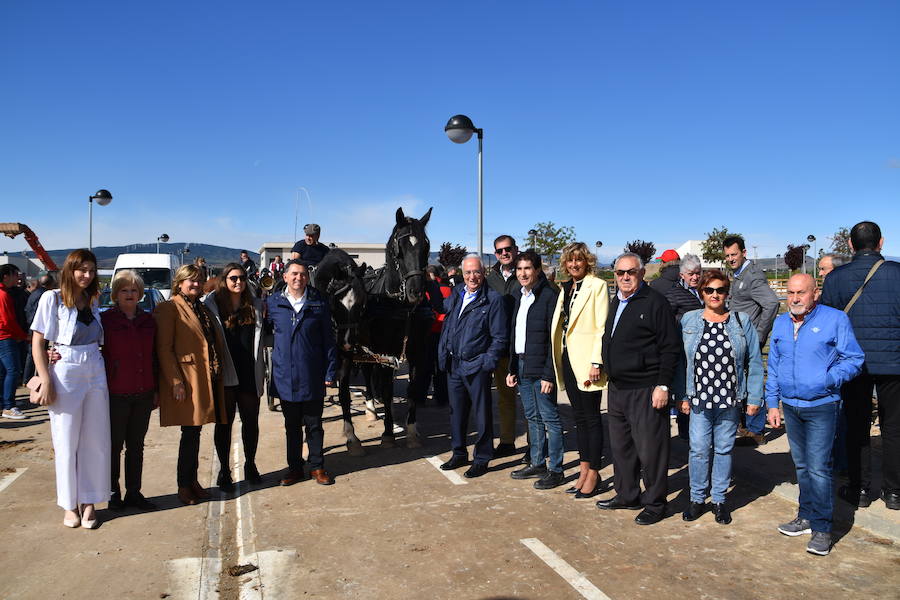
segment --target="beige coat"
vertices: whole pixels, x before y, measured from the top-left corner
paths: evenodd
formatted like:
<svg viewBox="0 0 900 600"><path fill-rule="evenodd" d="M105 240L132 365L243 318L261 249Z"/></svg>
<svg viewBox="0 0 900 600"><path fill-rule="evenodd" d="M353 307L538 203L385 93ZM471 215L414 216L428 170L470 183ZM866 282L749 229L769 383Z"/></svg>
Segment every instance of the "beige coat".
<svg viewBox="0 0 900 600"><path fill-rule="evenodd" d="M589 273L584 278L571 310L566 338L566 345L572 369L582 391L598 391L607 387L606 371L602 371L600 381L592 383L588 380L591 363L602 363L602 341L610 302L606 282ZM560 285L561 289L553 316L551 328L551 338L554 367L557 385L560 390L565 390L562 372L563 343L563 303L565 299L564 288Z"/></svg>
<svg viewBox="0 0 900 600"><path fill-rule="evenodd" d="M220 377L214 391L209 370L209 353L202 327L193 310L182 297L174 294L171 300L158 305L154 313L157 324L156 342L159 367L160 425L165 426L181 425L194 426L217 422L215 404L219 405L220 422L225 423L224 378ZM185 385L186 399L180 402L174 399L173 387L180 382ZM224 351L224 340L218 328L213 326L216 337L216 345L221 361ZM210 315L211 323L216 320Z"/></svg>

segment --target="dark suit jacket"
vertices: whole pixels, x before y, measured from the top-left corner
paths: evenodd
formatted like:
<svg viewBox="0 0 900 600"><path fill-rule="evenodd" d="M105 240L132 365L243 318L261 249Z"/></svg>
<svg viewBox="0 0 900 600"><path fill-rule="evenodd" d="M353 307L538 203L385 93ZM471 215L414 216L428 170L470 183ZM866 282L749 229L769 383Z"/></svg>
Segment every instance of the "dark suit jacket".
<svg viewBox="0 0 900 600"><path fill-rule="evenodd" d="M459 372L464 375L470 375L480 371L493 371L507 350L508 338L508 320L503 298L484 283L480 289L476 298L470 302L460 315L460 310L465 292L465 284L455 287L445 302L447 313L439 342L438 353L439 369L449 372L455 359L458 363Z"/></svg>

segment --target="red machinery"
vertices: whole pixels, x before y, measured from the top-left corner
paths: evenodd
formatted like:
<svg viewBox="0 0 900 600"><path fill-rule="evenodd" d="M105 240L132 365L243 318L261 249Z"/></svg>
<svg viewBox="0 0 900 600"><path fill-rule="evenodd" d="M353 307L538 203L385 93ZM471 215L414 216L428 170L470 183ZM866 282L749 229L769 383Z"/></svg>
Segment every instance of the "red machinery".
<svg viewBox="0 0 900 600"><path fill-rule="evenodd" d="M14 238L20 234L24 234L25 239L41 261L42 261L48 271L58 271L58 267L41 244L36 234L26 225L19 223L0 223L0 232L10 238Z"/></svg>

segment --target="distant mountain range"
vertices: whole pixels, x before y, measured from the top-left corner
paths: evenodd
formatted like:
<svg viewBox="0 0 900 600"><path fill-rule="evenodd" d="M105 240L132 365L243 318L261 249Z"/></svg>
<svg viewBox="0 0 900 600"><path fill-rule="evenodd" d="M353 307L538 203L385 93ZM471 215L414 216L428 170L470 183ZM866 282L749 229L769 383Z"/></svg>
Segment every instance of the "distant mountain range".
<svg viewBox="0 0 900 600"><path fill-rule="evenodd" d="M192 262L196 257L201 256L205 258L208 265L215 267L221 267L232 261L239 262L241 249L230 248L219 246L199 243L179 244L168 243L159 245L159 253L169 253L178 257L184 248L190 251L184 254L184 262ZM157 253L157 244L134 244L123 246L94 247L93 251L98 261L98 269L112 269L118 256L124 253ZM66 257L73 249L64 249L60 250L48 250L49 256L61 267ZM258 264L259 260L259 254L248 250L248 252L252 260ZM30 251L26 254L31 258L35 257L34 253Z"/></svg>

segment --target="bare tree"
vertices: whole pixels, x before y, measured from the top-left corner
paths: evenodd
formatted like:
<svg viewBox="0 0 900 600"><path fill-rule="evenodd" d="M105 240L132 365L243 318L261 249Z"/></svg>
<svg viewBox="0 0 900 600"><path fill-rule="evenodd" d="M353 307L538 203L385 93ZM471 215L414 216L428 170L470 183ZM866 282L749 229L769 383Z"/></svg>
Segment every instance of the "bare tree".
<svg viewBox="0 0 900 600"><path fill-rule="evenodd" d="M848 227L840 227L833 235L828 238L831 240L831 250L836 254L847 256L851 256L851 251L849 243L850 237L850 233Z"/></svg>
<svg viewBox="0 0 900 600"><path fill-rule="evenodd" d="M455 267L459 266L464 258L468 253L467 248L457 245L453 245L449 242L445 242L441 244L438 256L438 262L446 268Z"/></svg>
<svg viewBox="0 0 900 600"><path fill-rule="evenodd" d="M625 252L631 252L640 256L644 263L647 263L654 258L656 251L655 243L640 240L634 240L634 241L627 243L624 249Z"/></svg>
<svg viewBox="0 0 900 600"><path fill-rule="evenodd" d="M790 270L797 270L802 266L805 260L805 254L806 246L804 245L795 246L791 244L788 244L783 259L785 263Z"/></svg>

